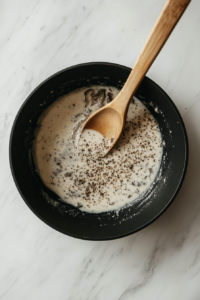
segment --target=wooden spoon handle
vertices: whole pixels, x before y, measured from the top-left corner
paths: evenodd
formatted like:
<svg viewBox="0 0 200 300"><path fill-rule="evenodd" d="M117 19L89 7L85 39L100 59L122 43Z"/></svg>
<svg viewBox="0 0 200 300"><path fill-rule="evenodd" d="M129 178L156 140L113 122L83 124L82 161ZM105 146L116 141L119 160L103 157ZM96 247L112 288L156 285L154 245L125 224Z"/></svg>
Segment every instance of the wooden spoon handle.
<svg viewBox="0 0 200 300"><path fill-rule="evenodd" d="M191 0L168 0L157 21L145 45L128 78L125 85L121 91L120 96L116 98L116 102L114 105L115 109L119 106L117 110L125 113L127 105L130 101L133 95L137 89L151 65L159 53L170 34L183 13L190 1ZM119 101L123 99L123 101Z"/></svg>

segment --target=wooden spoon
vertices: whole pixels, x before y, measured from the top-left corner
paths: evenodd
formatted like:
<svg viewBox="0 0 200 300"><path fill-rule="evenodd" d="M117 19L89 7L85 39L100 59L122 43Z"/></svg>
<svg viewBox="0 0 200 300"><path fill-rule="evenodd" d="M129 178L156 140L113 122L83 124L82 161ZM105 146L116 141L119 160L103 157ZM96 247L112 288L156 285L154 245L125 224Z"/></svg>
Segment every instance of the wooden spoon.
<svg viewBox="0 0 200 300"><path fill-rule="evenodd" d="M92 129L101 133L106 138L115 138L107 153L111 150L119 138L122 132L130 102L139 85L156 57L162 48L167 39L178 21L191 0L168 0L157 21L142 51L123 88L113 101L96 112L87 120L82 129Z"/></svg>

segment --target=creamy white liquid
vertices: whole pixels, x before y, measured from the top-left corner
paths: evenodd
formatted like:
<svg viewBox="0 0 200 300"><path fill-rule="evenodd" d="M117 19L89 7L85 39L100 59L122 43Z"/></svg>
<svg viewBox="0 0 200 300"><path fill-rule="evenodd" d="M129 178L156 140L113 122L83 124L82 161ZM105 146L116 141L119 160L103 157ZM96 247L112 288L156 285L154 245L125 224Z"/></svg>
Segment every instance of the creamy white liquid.
<svg viewBox="0 0 200 300"><path fill-rule="evenodd" d="M38 122L38 128L35 133L35 141L33 150L37 170L42 180L46 186L60 196L63 201L71 204L79 208L84 211L95 213L118 209L135 200L150 187L159 169L162 156L162 146L161 135L156 121L147 108L138 100L134 97L134 103L131 103L128 112L127 119L123 133L120 139L108 155L102 158L97 159L87 151L96 139L97 142L101 138L97 132L90 130L90 134L85 132L85 143L89 145L85 147L83 142L79 144L81 127L87 118L96 110L110 101L111 96L115 98L119 91L112 87L94 86L87 92L88 88L82 88L59 98L43 113ZM108 93L112 93L108 98ZM108 140L102 142L108 143Z"/></svg>
<svg viewBox="0 0 200 300"><path fill-rule="evenodd" d="M104 157L108 152L114 140L114 137L111 141L109 138L105 138L102 134L96 131L89 129L85 129L81 134L79 140L77 144L78 151L86 155L92 159L99 159L100 157Z"/></svg>

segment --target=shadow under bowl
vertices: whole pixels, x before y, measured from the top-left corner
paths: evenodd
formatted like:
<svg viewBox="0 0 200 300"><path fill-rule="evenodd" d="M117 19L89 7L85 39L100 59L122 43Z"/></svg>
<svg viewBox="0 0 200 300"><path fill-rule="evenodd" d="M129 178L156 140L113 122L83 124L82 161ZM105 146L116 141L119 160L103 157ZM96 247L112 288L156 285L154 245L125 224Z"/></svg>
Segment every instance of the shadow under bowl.
<svg viewBox="0 0 200 300"><path fill-rule="evenodd" d="M11 131L9 152L11 169L14 180L19 192L26 203L29 207L40 219L53 228L67 235L82 239L91 240L108 240L123 237L135 233L148 225L158 218L167 208L171 204L178 192L182 184L186 171L188 159L188 144L186 131L181 117L175 105L165 92L149 78L145 77L138 89L135 96L147 106L158 122L164 143L162 161L160 170L155 181L147 193L145 193L140 201L136 201L120 210L117 214L111 211L106 213L94 214L83 212L71 205L62 203L55 194L46 188L35 171L34 163L31 152L32 143L34 138L34 132L38 118L45 109L60 96L68 93L78 88L93 85L107 85L116 87L121 89L130 73L131 69L120 65L100 62L101 63L88 63L75 66L65 69L53 75L38 86L28 97L20 109L16 117Z"/></svg>

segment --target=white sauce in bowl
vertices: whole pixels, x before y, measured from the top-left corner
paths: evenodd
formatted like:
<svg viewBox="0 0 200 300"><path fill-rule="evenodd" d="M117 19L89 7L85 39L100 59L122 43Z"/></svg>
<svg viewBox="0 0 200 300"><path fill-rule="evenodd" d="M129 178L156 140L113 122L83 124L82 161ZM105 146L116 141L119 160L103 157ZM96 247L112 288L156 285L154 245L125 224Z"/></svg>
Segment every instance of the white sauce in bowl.
<svg viewBox="0 0 200 300"><path fill-rule="evenodd" d="M152 184L159 170L162 156L162 143L160 131L157 122L149 111L138 99L134 98L134 103L131 103L128 112L127 119L123 133L120 139L108 155L97 159L90 154L90 140L94 145L94 139L100 140L97 132L90 130L91 139L85 140L86 144L82 148L78 143L80 136L81 127L85 121L93 112L109 102L111 97L115 98L119 91L115 87L94 86L89 89L87 88L82 88L61 97L48 107L39 119L37 128L35 132L35 139L33 149L34 158L38 174L46 186L57 194L63 201L80 208L83 211L97 213L119 209L135 200L145 192ZM108 140L102 140L100 144L104 143L109 146Z"/></svg>
<svg viewBox="0 0 200 300"><path fill-rule="evenodd" d="M88 158L95 160L101 157L104 157L108 152L111 146L114 141L114 137L110 140L109 138L105 138L102 134L96 131L89 129L85 129L84 131L80 133L80 136L77 142L76 146L79 152L83 153L88 156Z"/></svg>

